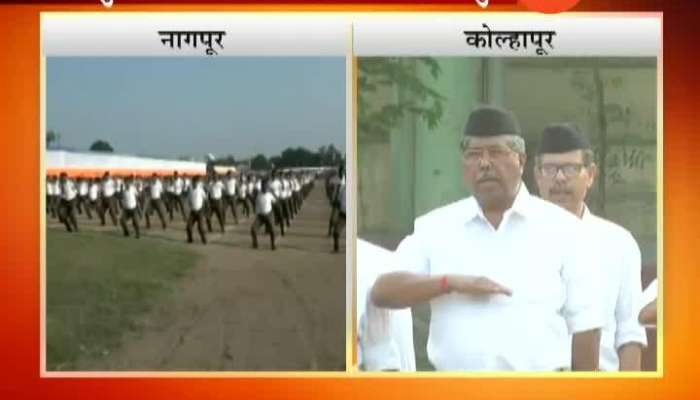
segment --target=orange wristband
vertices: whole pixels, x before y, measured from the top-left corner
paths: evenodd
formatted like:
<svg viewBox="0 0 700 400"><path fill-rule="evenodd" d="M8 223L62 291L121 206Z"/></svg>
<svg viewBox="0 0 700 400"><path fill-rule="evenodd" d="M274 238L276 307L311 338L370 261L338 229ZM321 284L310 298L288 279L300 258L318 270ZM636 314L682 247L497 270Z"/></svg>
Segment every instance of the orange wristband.
<svg viewBox="0 0 700 400"><path fill-rule="evenodd" d="M447 275L443 275L441 279L440 280L440 284L441 292L445 293L449 293L450 291L449 284L447 279Z"/></svg>

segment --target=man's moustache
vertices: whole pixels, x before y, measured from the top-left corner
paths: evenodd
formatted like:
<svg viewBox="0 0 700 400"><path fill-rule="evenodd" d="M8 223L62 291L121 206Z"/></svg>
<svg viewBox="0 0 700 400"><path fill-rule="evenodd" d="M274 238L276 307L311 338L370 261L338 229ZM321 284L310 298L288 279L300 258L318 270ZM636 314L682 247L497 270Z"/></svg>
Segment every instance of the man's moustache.
<svg viewBox="0 0 700 400"><path fill-rule="evenodd" d="M567 188L563 188L559 187L561 188L554 188L550 189L550 194L555 194L553 195L562 194L571 194L573 193L571 189Z"/></svg>

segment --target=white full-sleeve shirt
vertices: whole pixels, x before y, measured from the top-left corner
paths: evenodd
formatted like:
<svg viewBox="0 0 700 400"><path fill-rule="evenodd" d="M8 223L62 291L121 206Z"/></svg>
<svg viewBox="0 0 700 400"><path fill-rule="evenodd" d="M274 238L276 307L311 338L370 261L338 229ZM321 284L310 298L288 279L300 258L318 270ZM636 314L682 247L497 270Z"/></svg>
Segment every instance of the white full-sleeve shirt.
<svg viewBox="0 0 700 400"><path fill-rule="evenodd" d="M125 187L122 193L122 198L123 204L125 209L132 210L137 207L137 197L138 193L135 184L132 183L125 186Z"/></svg>
<svg viewBox="0 0 700 400"><path fill-rule="evenodd" d="M282 196L282 185L279 179L275 178L270 184L270 188L272 192L276 198L281 198Z"/></svg>
<svg viewBox="0 0 700 400"><path fill-rule="evenodd" d="M173 191L177 196L181 195L184 189L184 184L185 184L182 178L178 176L178 177L174 179L173 184Z"/></svg>
<svg viewBox="0 0 700 400"><path fill-rule="evenodd" d="M72 180L68 179L67 179L64 184L61 185L61 197L65 200L71 201L72 200L77 196L78 192L74 182Z"/></svg>
<svg viewBox="0 0 700 400"><path fill-rule="evenodd" d="M217 180L213 182L209 186L211 198L217 200L222 198L223 194L224 184L219 180Z"/></svg>
<svg viewBox="0 0 700 400"><path fill-rule="evenodd" d="M371 290L378 276L393 270L393 253L369 242L358 238L357 243L357 310L358 314L357 327L359 348L358 357L365 370L371 371L384 370L416 371L413 337L413 320L410 308L400 309L387 309L376 307L371 301L370 296Z"/></svg>
<svg viewBox="0 0 700 400"><path fill-rule="evenodd" d="M617 351L622 345L629 343L638 343L646 347L647 343L645 329L638 323L639 305L642 296L641 281L641 256L639 247L630 232L616 224L596 216L585 207L581 220L588 232L591 244L584 247L600 259L602 278L598 284L598 291L596 295L604 297L605 325L601 332L601 345L599 363L600 369L606 371L619 371L619 359Z"/></svg>
<svg viewBox="0 0 700 400"><path fill-rule="evenodd" d="M488 222L474 197L470 197L437 209L416 219L414 233L403 240L395 253L397 269L425 275L440 276L447 274L460 274L486 277L511 289L512 296L499 295L481 296L452 293L434 298L431 302L430 330L427 348L428 357L437 370L501 371L549 371L570 367L570 334L603 327L602 301L596 295L600 280L599 267L589 255L590 251L581 245L586 236L580 220L560 207L530 195L522 184L511 208L505 212L497 230Z"/></svg>
<svg viewBox="0 0 700 400"><path fill-rule="evenodd" d="M100 189L100 184L96 182L94 182L90 184L89 191L89 199L92 201L96 201L98 198L100 193L101 187Z"/></svg>
<svg viewBox="0 0 700 400"><path fill-rule="evenodd" d="M202 209L205 200L207 195L203 187L202 182L192 187L189 193L189 205L193 211L198 211Z"/></svg>
<svg viewBox="0 0 700 400"><path fill-rule="evenodd" d="M109 197L113 196L116 190L116 186L115 181L111 178L107 178L103 183L103 193L105 197Z"/></svg>
<svg viewBox="0 0 700 400"><path fill-rule="evenodd" d="M150 195L151 199L160 199L162 195L163 191L163 185L160 179L154 179L149 187L150 191Z"/></svg>
<svg viewBox="0 0 700 400"><path fill-rule="evenodd" d="M269 214L272 210L272 206L275 201L275 198L273 194L269 192L260 192L256 198L256 213L261 215Z"/></svg>
<svg viewBox="0 0 700 400"><path fill-rule="evenodd" d="M226 180L226 192L228 196L234 196L236 193L236 179L232 177Z"/></svg>
<svg viewBox="0 0 700 400"><path fill-rule="evenodd" d="M81 181L79 184L79 192L80 196L87 196L89 191L89 186L88 182L84 181Z"/></svg>

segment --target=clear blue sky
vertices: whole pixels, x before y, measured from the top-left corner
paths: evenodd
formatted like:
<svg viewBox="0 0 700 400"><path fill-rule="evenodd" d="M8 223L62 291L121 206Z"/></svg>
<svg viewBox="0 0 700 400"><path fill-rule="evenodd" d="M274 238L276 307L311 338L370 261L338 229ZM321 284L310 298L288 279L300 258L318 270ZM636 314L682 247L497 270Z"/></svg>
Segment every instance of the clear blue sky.
<svg viewBox="0 0 700 400"><path fill-rule="evenodd" d="M61 136L60 145L84 151L97 139L106 140L115 148L114 152L175 158L184 155L200 158L208 152L221 157L230 154L240 160L261 152L269 157L278 154L287 147L305 147L311 150L331 144L345 153L345 61L343 57L309 58L232 57L210 58L106 58L48 58L47 63L47 129L57 131Z"/></svg>

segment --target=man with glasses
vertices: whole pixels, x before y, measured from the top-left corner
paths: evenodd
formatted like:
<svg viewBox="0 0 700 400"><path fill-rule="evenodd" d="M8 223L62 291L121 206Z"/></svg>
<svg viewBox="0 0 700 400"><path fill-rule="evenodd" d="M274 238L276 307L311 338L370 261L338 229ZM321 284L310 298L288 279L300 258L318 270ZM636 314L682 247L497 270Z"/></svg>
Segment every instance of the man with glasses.
<svg viewBox="0 0 700 400"><path fill-rule="evenodd" d="M473 196L434 210L416 219L413 234L403 240L396 251L395 272L380 275L372 288L371 299L376 306L390 308L404 308L427 302L431 305L430 330L427 349L430 361L437 370L522 371L595 370L598 366L598 352L602 315L598 299L592 295L599 280L592 272L597 267L587 259L588 249L582 247L583 233L580 221L559 207L530 195L522 180L526 158L525 145L515 116L510 112L497 107L483 106L472 111L466 124L462 146L464 181L473 192ZM573 333L573 345L567 335Z"/></svg>
<svg viewBox="0 0 700 400"><path fill-rule="evenodd" d="M608 371L627 370L641 370L641 348L646 345L645 329L637 322L641 293L641 257L639 247L630 233L620 226L591 213L584 201L596 178L597 170L588 138L571 124L553 124L544 129L538 154L536 158L535 175L541 197L562 207L581 220L589 235L589 241L579 244L589 252L599 255L602 275L596 295L604 298L605 325L602 330L600 352L600 369Z"/></svg>

